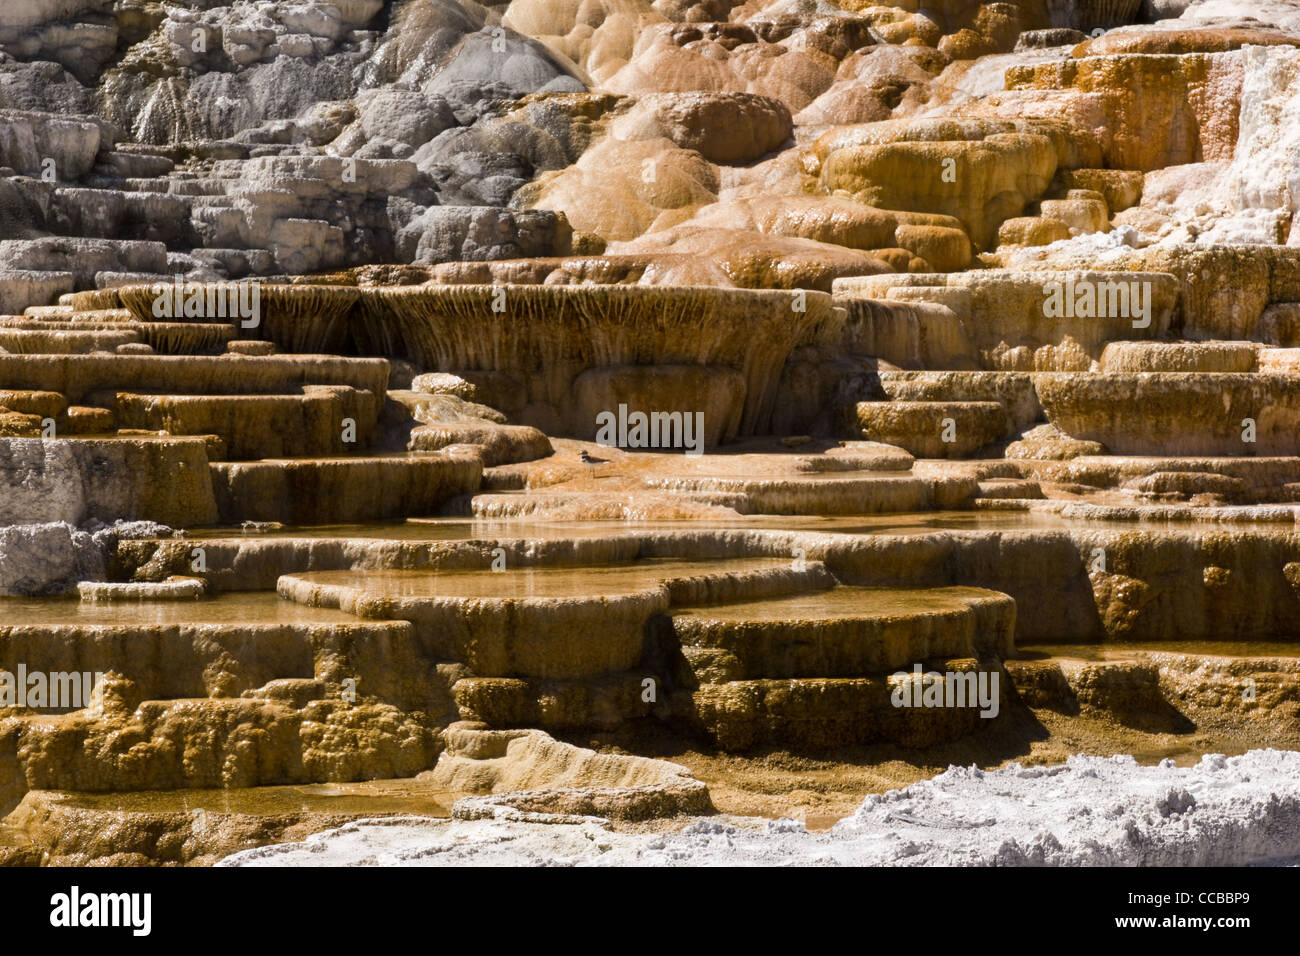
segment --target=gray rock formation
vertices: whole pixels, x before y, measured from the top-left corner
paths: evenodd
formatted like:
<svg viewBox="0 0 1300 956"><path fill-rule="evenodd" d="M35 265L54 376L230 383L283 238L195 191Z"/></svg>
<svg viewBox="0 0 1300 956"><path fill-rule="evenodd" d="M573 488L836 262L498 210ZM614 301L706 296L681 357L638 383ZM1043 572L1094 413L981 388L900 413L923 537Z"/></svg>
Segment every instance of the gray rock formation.
<svg viewBox="0 0 1300 956"><path fill-rule="evenodd" d="M105 572L104 554L91 534L79 530L64 521L54 523L0 526L0 597L32 596L61 593L75 586L79 580L103 580Z"/></svg>
<svg viewBox="0 0 1300 956"><path fill-rule="evenodd" d="M0 236L12 241L0 253L0 312L16 313L67 291L113 285L125 274L140 280L182 272L194 279L238 279L249 275L302 274L360 264L547 255L568 252L568 230L561 214L506 212L504 206L539 169L537 149L500 150L488 129L499 127L501 108L535 93L586 93L586 84L540 43L501 25L499 13L470 2L386 2L382 0L305 0L296 4L195 2L163 6L124 0L15 0L0 11ZM561 151L549 164L558 169L577 157ZM451 212L441 206L481 207Z"/></svg>

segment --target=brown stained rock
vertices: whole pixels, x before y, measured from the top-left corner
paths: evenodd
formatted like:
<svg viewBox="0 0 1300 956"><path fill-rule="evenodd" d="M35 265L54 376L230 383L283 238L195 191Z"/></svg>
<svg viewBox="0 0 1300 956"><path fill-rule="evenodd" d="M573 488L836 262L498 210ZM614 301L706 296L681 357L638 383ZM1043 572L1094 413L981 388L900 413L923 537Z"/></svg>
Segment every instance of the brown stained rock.
<svg viewBox="0 0 1300 956"><path fill-rule="evenodd" d="M475 446L482 450L482 458L485 468L542 458L552 453L552 446L547 436L537 429L529 426L470 422L451 422L421 425L412 430L408 446L410 451L436 451L452 445Z"/></svg>
<svg viewBox="0 0 1300 956"><path fill-rule="evenodd" d="M812 291L798 293L698 288L644 288L621 286L516 286L504 291L504 312L492 308L500 300L491 286L459 285L363 290L361 304L369 321L387 328L407 353L426 369L450 370L476 368L505 373L528 387L530 400L566 410L572 405L574 378L589 368L616 365L726 365L744 374L746 387L739 433L748 434L767 426L782 361L798 340L832 318L830 296ZM710 322L701 326L699 315L707 310Z"/></svg>
<svg viewBox="0 0 1300 956"><path fill-rule="evenodd" d="M1054 661L1022 660L1009 660L1004 663L1004 671L1010 679L1021 701L1030 708L1048 708L1067 713L1078 710L1078 703L1062 670L1060 664Z"/></svg>
<svg viewBox="0 0 1300 956"><path fill-rule="evenodd" d="M258 340L235 340L227 342L226 350L229 354L251 356L265 356L275 354L277 350L273 342Z"/></svg>
<svg viewBox="0 0 1300 956"><path fill-rule="evenodd" d="M57 417L63 414L68 403L61 393L50 391L20 391L0 389L0 406L7 411L43 417Z"/></svg>
<svg viewBox="0 0 1300 956"><path fill-rule="evenodd" d="M1238 110L1244 66L1241 52L1148 55L1118 54L1008 69L1007 90L1059 90L1098 95L1108 136L1102 143L1106 167L1144 171L1205 160L1230 159L1238 134Z"/></svg>
<svg viewBox="0 0 1300 956"><path fill-rule="evenodd" d="M1270 303L1300 302L1300 251L1284 246L1227 246L1155 245L1147 247L1118 249L1106 257L1108 270L1138 270L1169 274L1177 283L1167 293L1162 286L1169 280L1157 279L1153 287L1160 298L1175 294L1183 317L1183 331L1185 338L1217 340L1247 340L1277 331L1276 324L1260 327ZM1093 262L1095 257L1072 252L1057 258L1048 250L1029 250L1007 257L1018 269L1033 261L1032 269L1071 268L1084 262ZM1283 308L1270 315L1274 322L1287 311Z"/></svg>
<svg viewBox="0 0 1300 956"><path fill-rule="evenodd" d="M1048 373L1038 377L1035 385L1048 420L1071 437L1100 442L1115 454L1256 456L1293 455L1300 451L1300 441L1295 437L1300 424L1300 409L1290 377L1273 373L1203 373L1149 372L1074 376L1067 373Z"/></svg>
<svg viewBox="0 0 1300 956"><path fill-rule="evenodd" d="M1140 726L1156 724L1170 709L1161 691L1158 669L1152 664L1120 661L1098 663L1063 662L1062 666L1071 690L1082 708L1100 711L1132 725Z"/></svg>
<svg viewBox="0 0 1300 956"><path fill-rule="evenodd" d="M981 356L983 366L1011 370L1087 370L1109 341L1132 339L1137 333L1133 303L1123 308L1122 297L1134 291L1150 309L1149 322L1139 334L1155 337L1169 329L1180 301L1178 280L1162 268L1146 272L1059 272L1043 271L975 270L944 275L863 277L836 280L836 295L877 299L899 298L948 304L953 289L966 293L971 315L979 318L964 324ZM1092 294L1106 299L1105 310L1093 309L1093 315L1074 318L1047 306L1054 288L1063 294L1067 288L1092 289ZM1152 266L1166 264L1154 255ZM1115 269L1130 261L1119 257ZM1021 353L1008 355L1008 351L1023 348ZM1135 260L1145 250L1136 250Z"/></svg>
<svg viewBox="0 0 1300 956"><path fill-rule="evenodd" d="M964 318L959 314L960 304L950 300L945 304L922 300L914 301L892 296L889 300L882 298L853 298L844 303L848 315L844 330L844 345L852 353L870 355L904 369L936 368L973 369L980 364Z"/></svg>
<svg viewBox="0 0 1300 956"><path fill-rule="evenodd" d="M1209 566L1204 569L1203 574L1203 579L1207 588L1213 589L1224 588L1231 584L1232 573L1231 569L1214 566Z"/></svg>
<svg viewBox="0 0 1300 956"><path fill-rule="evenodd" d="M116 422L113 412L108 408L84 406L70 406L66 411L66 420L63 424L64 433L70 435L87 435L112 433L116 428Z"/></svg>
<svg viewBox="0 0 1300 956"><path fill-rule="evenodd" d="M371 402L382 403L388 379L388 363L381 359L364 359L329 356L188 356L156 355L126 356L93 354L61 356L0 356L0 387L16 390L34 389L60 393L75 404L92 392L108 389L147 393L204 395L289 394L306 385L345 385L369 394Z"/></svg>
<svg viewBox="0 0 1300 956"><path fill-rule="evenodd" d="M920 225L900 224L895 233L895 240L898 245L926 261L934 271L944 272L962 270L970 263L972 253L971 242L964 229L933 225Z"/></svg>
<svg viewBox="0 0 1300 956"><path fill-rule="evenodd" d="M1229 372L1239 373L1256 371L1259 362L1260 348L1255 342L1208 342L1186 343L1136 342L1111 342L1103 349L1099 370L1103 372Z"/></svg>
<svg viewBox="0 0 1300 956"><path fill-rule="evenodd" d="M1162 55L1178 55L1194 53L1216 53L1236 50L1246 45L1262 46L1294 45L1297 38L1281 31L1240 27L1211 27L1213 28L1155 29L1128 28L1109 31L1102 35L1088 39L1074 48L1072 55L1077 58L1127 54Z"/></svg>
<svg viewBox="0 0 1300 956"><path fill-rule="evenodd" d="M910 667L914 661L939 656L968 657L980 652L1006 654L1014 649L1015 603L1006 595L970 588L900 590L839 588L824 592L674 612L673 629L684 650L726 652L726 669L734 679L841 677L883 673ZM720 665L715 656L705 656L702 662L710 669ZM718 683L706 673L694 672L700 683Z"/></svg>
<svg viewBox="0 0 1300 956"><path fill-rule="evenodd" d="M757 747L790 747L813 750L880 741L894 741L906 747L924 747L963 736L979 727L978 707L897 707L892 700L899 680L913 681L912 673L891 677L738 681L705 685L692 695L693 718L722 751L741 752ZM939 672L973 670L984 665L972 659L935 661Z"/></svg>
<svg viewBox="0 0 1300 956"><path fill-rule="evenodd" d="M246 462L220 462L211 466L212 481L220 522L230 524L247 520L274 521L303 525L343 523L436 514L450 498L477 490L483 463L477 455L438 452L414 456L293 459Z"/></svg>
<svg viewBox="0 0 1300 956"><path fill-rule="evenodd" d="M464 678L454 685L453 691L461 719L480 721L492 727L537 727L557 732L580 730L616 729L625 722L648 716L653 708L642 699L644 672L637 671L582 679L520 679L489 677Z"/></svg>
<svg viewBox="0 0 1300 956"><path fill-rule="evenodd" d="M819 176L822 187L829 192L843 192L870 206L913 212L939 213L957 218L978 247L989 247L1002 220L1021 215L1026 205L1041 196L1053 178L1060 158L1052 131L1025 122L1020 130L1013 123L932 121L906 123L898 121L842 128L823 135L805 154L805 170Z"/></svg>
<svg viewBox="0 0 1300 956"><path fill-rule="evenodd" d="M653 266L659 259L667 268L656 270L655 285L707 285L730 286L746 289L807 289L826 293L837 278L885 273L896 267L884 250L863 251L807 239L771 237L740 230L696 227L693 220L679 226L651 233L616 248L621 252L647 253ZM917 257L904 250L894 250L912 260Z"/></svg>
<svg viewBox="0 0 1300 956"><path fill-rule="evenodd" d="M896 109L901 111L927 94L932 80L949 64L950 58L929 47L877 45L849 55L842 60L837 70L834 83L794 117L797 124L810 127L889 120Z"/></svg>
<svg viewBox="0 0 1300 956"><path fill-rule="evenodd" d="M1140 626L1140 619L1146 607L1153 599L1152 588L1144 581L1127 575L1107 571L1093 570L1090 575L1098 611L1107 634L1116 639L1124 639Z"/></svg>
<svg viewBox="0 0 1300 956"><path fill-rule="evenodd" d="M101 520L150 520L181 527L213 523L216 515L206 442L202 438L112 437L53 439L7 438L2 461L9 491L0 505L0 518L6 523L64 521L78 523L94 518Z"/></svg>
<svg viewBox="0 0 1300 956"><path fill-rule="evenodd" d="M850 248L869 250L897 246L894 237L899 225L899 216L840 197L821 197L802 196L750 200L746 216L737 225L749 220L762 233L773 236L802 238Z"/></svg>
<svg viewBox="0 0 1300 956"><path fill-rule="evenodd" d="M71 299L71 305L77 312L86 312L96 310L116 310L122 308L121 296L116 288L107 288L81 291L73 293Z"/></svg>
<svg viewBox="0 0 1300 956"><path fill-rule="evenodd" d="M1051 461L1065 461L1085 456L1096 456L1104 454L1105 449L1100 443L1076 440L1064 435L1054 425L1044 424L1033 428L1023 434L1020 440L1010 443L1005 450L1004 456L1009 459L1025 459Z"/></svg>
<svg viewBox="0 0 1300 956"><path fill-rule="evenodd" d="M589 149L574 165L553 173L546 173L524 189L513 201L529 208L563 212L574 229L612 241L630 240L646 232L666 214L687 217L693 209L716 201L718 187L717 169L694 149L682 149L666 137L626 141L610 137Z"/></svg>
<svg viewBox="0 0 1300 956"><path fill-rule="evenodd" d="M302 395L274 395L160 396L118 392L100 399L111 407L119 427L168 432L171 436L216 434L225 441L225 458L235 460L336 455L368 447L375 421L373 396L346 386L304 386ZM344 441L347 421L352 421L353 442Z"/></svg>
<svg viewBox="0 0 1300 956"><path fill-rule="evenodd" d="M25 837L31 840L19 862L6 863L0 855L0 865L51 866L208 866L237 851L281 842L296 842L318 831L339 827L360 817L381 817L387 815L380 809L349 814L322 810L273 813L186 810L182 809L124 811L102 806L80 804L79 794L59 791L33 791L13 814Z"/></svg>
<svg viewBox="0 0 1300 956"><path fill-rule="evenodd" d="M793 129L789 111L781 102L762 96L745 93L720 93L656 94L640 98L634 111L614 123L615 136L639 139L656 132L682 148L696 150L712 163L735 165L752 162L784 144L790 137Z"/></svg>
<svg viewBox="0 0 1300 956"><path fill-rule="evenodd" d="M543 731L492 731L480 724L462 721L447 729L448 746L434 769L420 776L446 790L490 794L459 801L452 813L458 820L492 816L495 808L510 808L527 813L549 813L596 815L617 820L642 820L686 813L701 814L713 811L707 786L678 764L641 757L599 753L554 740Z"/></svg>
<svg viewBox="0 0 1300 956"><path fill-rule="evenodd" d="M1033 376L1021 373L973 371L884 371L880 376L885 394L891 399L915 402L955 402L968 401L1001 403L1006 410L1009 423L1016 428L1023 428L1041 420L1041 407L1036 396Z"/></svg>
<svg viewBox="0 0 1300 956"><path fill-rule="evenodd" d="M988 38L968 28L964 28L942 38L937 45L938 50L956 60L972 60L985 55L997 52L997 45Z"/></svg>
<svg viewBox="0 0 1300 956"><path fill-rule="evenodd" d="M1066 223L1058 219L1038 216L1014 217L1006 220L999 226L997 246L1043 246L1070 237L1070 230Z"/></svg>
<svg viewBox="0 0 1300 956"><path fill-rule="evenodd" d="M257 288L257 316L246 317L229 308L230 295L227 288L192 282L183 287L182 302L187 304L193 296L202 296L197 315L172 315L175 303L168 300L163 317L155 309L160 295L172 292L169 286L126 286L116 290L123 304L140 323L151 323L163 318L167 321L225 322L240 327L240 334L247 337L270 340L282 351L293 353L341 353L350 340L352 331L348 317L358 297L356 288L312 284L286 285L259 284ZM251 293L240 296L239 303L252 302Z"/></svg>
<svg viewBox="0 0 1300 956"><path fill-rule="evenodd" d="M1074 236L1108 231L1109 215L1104 201L1099 195L1095 198L1077 198L1073 197L1062 200L1044 200L1039 203L1041 215L1045 218L1057 220L1066 226L1069 235Z"/></svg>
<svg viewBox="0 0 1300 956"><path fill-rule="evenodd" d="M194 788L205 789L413 775L429 765L440 749L434 731L390 706L371 703L342 707L323 701L298 712L281 702L213 698L196 700L146 701L125 722L115 719L91 720L78 712L55 721L50 729L38 732L31 722L10 716L0 721L0 749L21 748L26 776L0 792L0 799L10 806L26 789L161 790ZM134 744L126 750L122 748L123 730Z"/></svg>
<svg viewBox="0 0 1300 956"><path fill-rule="evenodd" d="M694 451L713 446L737 436L745 403L746 385L744 376L733 368L722 366L655 365L651 366L613 366L590 368L576 377L573 384L574 404L567 410L566 423L568 433L587 440L600 440L600 415L607 413L614 416L615 428L620 405L630 414L640 412L652 420L655 433L652 439L658 444L661 437L672 437L678 449L685 449L688 428Z"/></svg>
<svg viewBox="0 0 1300 956"><path fill-rule="evenodd" d="M857 423L863 438L901 446L919 458L967 458L985 446L1004 438L1008 428L1007 410L1000 403L971 401L947 402L894 400L887 402L862 402L857 405Z"/></svg>
<svg viewBox="0 0 1300 956"><path fill-rule="evenodd" d="M1065 189L1089 189L1099 192L1112 213L1117 213L1137 204L1142 197L1143 175L1135 170L1101 169L1060 170L1058 177Z"/></svg>
<svg viewBox="0 0 1300 956"><path fill-rule="evenodd" d="M1146 495L1186 499L1196 496L1210 496L1231 501L1241 500L1247 497L1245 482L1240 479L1230 476L1190 471L1166 472L1156 471L1142 477L1125 482L1123 487Z"/></svg>
<svg viewBox="0 0 1300 956"><path fill-rule="evenodd" d="M43 420L41 416L25 414L0 408L0 437L42 438Z"/></svg>

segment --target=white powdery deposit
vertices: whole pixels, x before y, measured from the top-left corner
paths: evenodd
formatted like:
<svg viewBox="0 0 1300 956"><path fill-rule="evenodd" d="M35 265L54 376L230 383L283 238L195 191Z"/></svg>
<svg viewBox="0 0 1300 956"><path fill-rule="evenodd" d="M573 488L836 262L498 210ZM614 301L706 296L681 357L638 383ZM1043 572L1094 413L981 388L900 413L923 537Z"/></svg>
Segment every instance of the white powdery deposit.
<svg viewBox="0 0 1300 956"><path fill-rule="evenodd" d="M0 525L32 524L46 522L66 522L79 523L85 517L86 507L82 470L71 442L24 438L2 438L0 442L0 486L5 487L5 494L0 497Z"/></svg>
<svg viewBox="0 0 1300 956"><path fill-rule="evenodd" d="M1246 46L1240 51L1241 79L1238 138L1230 161L1201 162L1168 167L1146 173L1140 208L1154 215L1139 218L1141 232L1125 224L1110 232L1080 235L1044 246L1013 250L1007 256L1007 263L1040 261L1045 258L1091 256L1095 265L1104 266L1109 258L1124 257L1129 247L1193 245L1204 248L1226 245L1283 244L1300 247L1300 95L1300 49L1288 46ZM1124 211L1118 221L1133 214Z"/></svg>
<svg viewBox="0 0 1300 956"><path fill-rule="evenodd" d="M1248 47L1243 52L1245 66L1238 141L1233 160L1224 177L1222 188L1229 210L1241 212L1250 210L1272 213L1292 222L1288 245L1300 245L1300 228L1295 227L1293 215L1300 211L1300 95L1300 49L1288 47Z"/></svg>
<svg viewBox="0 0 1300 956"><path fill-rule="evenodd" d="M1238 137L1231 162L1220 169L1213 164L1196 164L1182 168L1194 174L1213 174L1199 183L1196 175L1189 176L1167 212L1171 220L1168 230L1158 237L1162 244L1192 243L1202 246L1283 242L1300 247L1300 219L1295 216L1300 210L1300 98L1294 94L1300 82L1300 49L1287 46L1268 47L1248 46L1241 51L1243 69ZM1181 171L1170 169L1149 174L1143 204L1149 205L1163 182Z"/></svg>
<svg viewBox="0 0 1300 956"><path fill-rule="evenodd" d="M99 539L64 522L0 527L0 597L58 594L70 590L81 580L102 580L105 575L104 548L108 542L101 535Z"/></svg>
<svg viewBox="0 0 1300 956"><path fill-rule="evenodd" d="M1187 24L1167 24L1171 26L1197 26L1203 23L1238 23L1247 19L1257 21L1251 26L1267 26L1292 31L1300 30L1300 3L1295 0L1192 0L1188 3L1181 0L1155 0L1153 6L1165 8L1164 15L1178 15L1183 21L1193 21ZM1181 14L1174 14L1174 6L1182 6Z"/></svg>
<svg viewBox="0 0 1300 956"><path fill-rule="evenodd" d="M362 821L311 836L305 842L251 849L222 860L224 866L461 865L1099 865L1182 866L1293 862L1300 857L1300 752L1260 750L1239 757L1207 756L1193 767L1140 766L1130 757L1071 757L1066 764L1050 767L1009 766L993 772L954 767L934 779L866 799L856 813L826 832L810 834L795 820L778 820L759 827L731 826L720 818L701 818L678 833L647 835L615 833L591 818L548 823L502 812L496 819L440 821L413 817Z"/></svg>

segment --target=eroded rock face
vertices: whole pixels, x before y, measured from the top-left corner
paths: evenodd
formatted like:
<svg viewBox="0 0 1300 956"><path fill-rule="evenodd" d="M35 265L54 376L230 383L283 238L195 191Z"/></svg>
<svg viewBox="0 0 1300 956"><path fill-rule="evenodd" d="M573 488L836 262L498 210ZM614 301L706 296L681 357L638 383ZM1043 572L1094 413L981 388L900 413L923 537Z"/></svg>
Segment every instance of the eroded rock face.
<svg viewBox="0 0 1300 956"><path fill-rule="evenodd" d="M1276 186L1290 166L1285 99L1294 57L1294 18L1273 10L1249 23L1213 6L1140 8L1140 2L951 4L931 8L703 9L635 3L556 10L517 2L502 12L467 4L307 3L284 9L222 4L145 13L111 0L15 8L0 39L7 52L0 108L9 110L0 163L46 181L19 182L14 224L26 232L122 238L142 234L167 244L174 261L115 271L229 276L318 271L382 260L429 263L603 252L606 244L636 241L659 256L666 281L744 285L828 281L807 265L783 280L781 263L804 256L837 263L836 276L871 270L868 261L836 249L761 242L754 232L872 252L893 271L963 269L974 249L1037 247L1107 228L1133 201L1131 184L1101 189L1106 205L1064 192L1102 185L1075 173L1107 167L1118 175L1201 162L1226 163L1211 216L1189 201L1172 222L1133 213L1139 228L1271 239L1290 228L1291 200ZM889 236L850 226L851 212L805 213L798 222L767 213L722 224L716 205L810 193L901 217ZM16 306L46 301L54 286L6 281ZM669 265L668 255L720 260L720 269ZM1064 28L1105 31L1066 49ZM41 112L52 90L77 108ZM1008 55L1023 35L1044 53ZM1123 26L1138 17L1179 16L1152 26ZM78 288L112 279L77 276ZM35 272L61 271L45 260Z"/></svg>
<svg viewBox="0 0 1300 956"><path fill-rule="evenodd" d="M480 723L460 721L447 729L448 746L427 778L444 790L490 794L457 803L453 812L458 819L488 819L509 811L537 814L588 814L622 820L638 820L680 813L700 814L711 809L707 788L684 768L665 761L629 756L603 755L557 741L541 731L495 731Z"/></svg>
<svg viewBox="0 0 1300 956"><path fill-rule="evenodd" d="M615 411L624 398L655 403L642 411L707 413L710 437L759 432L769 426L781 364L801 338L832 317L830 297L824 293L687 288L664 289L620 286L568 286L547 284L506 287L459 285L363 290L361 305L370 322L390 330L391 347L426 367L481 370L505 375L524 385L538 423L559 421L585 436L593 429L592 411ZM633 366L624 383L617 375L603 374L611 385L594 389L593 369L621 365ZM682 388L675 387L669 366L691 366L699 371L676 377ZM708 366L727 366L724 376L708 382ZM707 310L711 320L702 326L695 319Z"/></svg>
<svg viewBox="0 0 1300 956"><path fill-rule="evenodd" d="M806 168L819 175L826 191L846 193L867 204L913 212L935 212L956 217L979 246L989 245L1000 222L1023 211L1025 204L1041 196L1057 169L1058 153L1050 137L1028 130L1021 132L1009 125L989 128L930 123L910 125L884 123L829 133L820 140Z"/></svg>
<svg viewBox="0 0 1300 956"><path fill-rule="evenodd" d="M786 143L793 129L788 109L778 100L753 94L731 93L685 93L681 94L657 94L639 98L635 109L614 123L614 132L624 138L649 138L657 134L669 139L681 148L697 150L709 162L724 165L743 165L754 161Z"/></svg>
<svg viewBox="0 0 1300 956"><path fill-rule="evenodd" d="M682 426L677 426L675 417L667 426L670 433L684 435L690 429L693 448L713 447L738 434L744 409L747 384L744 376L738 370L724 366L681 366L658 365L649 367L619 366L588 369L573 381L575 401L567 424L573 434L598 440L602 413L616 421L619 407L651 416L681 415Z"/></svg>
<svg viewBox="0 0 1300 956"><path fill-rule="evenodd" d="M1296 455L1300 448L1293 440L1297 410L1292 403L1293 385L1289 377L1266 374L1149 372L1133 374L1101 374L1069 381L1056 374L1040 378L1037 388L1047 416L1064 431L1076 438L1099 441L1116 453L1164 453L1176 455ZM1104 403L1089 401L1088 395L1106 395Z"/></svg>

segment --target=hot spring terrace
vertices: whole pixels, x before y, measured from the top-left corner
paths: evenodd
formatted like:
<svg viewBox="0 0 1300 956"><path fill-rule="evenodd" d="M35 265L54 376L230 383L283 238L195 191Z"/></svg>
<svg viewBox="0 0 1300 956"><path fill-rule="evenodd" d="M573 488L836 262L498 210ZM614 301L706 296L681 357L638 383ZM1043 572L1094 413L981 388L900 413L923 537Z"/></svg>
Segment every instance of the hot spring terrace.
<svg viewBox="0 0 1300 956"><path fill-rule="evenodd" d="M1150 318L1042 313L1043 276L990 273L976 280L876 276L827 293L621 287L263 285L257 328L207 315L155 317L147 287L87 292L0 322L0 525L0 671L104 674L88 707L0 707L0 799L9 815L0 860L211 862L222 854L422 802L437 816L457 797L634 819L734 806L781 813L724 755L823 755L842 775L849 766L1062 758L1061 746L1120 747L1157 757L1295 744L1300 691L1300 460L1296 456L1290 287L1281 278L1254 320L1215 340L1226 319L1167 273L1133 273L1151 286ZM594 443L598 414L620 408L703 413L703 455ZM919 668L996 685L995 700L935 708L897 706ZM219 825L205 830L189 814L191 802Z"/></svg>

